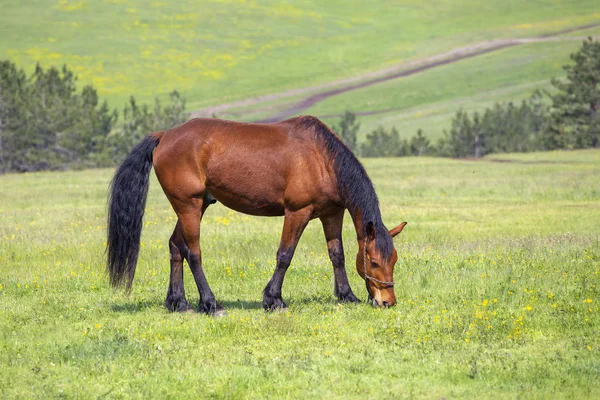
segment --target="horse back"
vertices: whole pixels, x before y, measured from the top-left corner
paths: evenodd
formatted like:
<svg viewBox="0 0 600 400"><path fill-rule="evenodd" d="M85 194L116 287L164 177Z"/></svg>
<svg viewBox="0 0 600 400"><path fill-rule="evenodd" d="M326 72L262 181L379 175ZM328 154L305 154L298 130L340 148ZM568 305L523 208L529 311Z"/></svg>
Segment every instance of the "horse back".
<svg viewBox="0 0 600 400"><path fill-rule="evenodd" d="M218 200L232 209L254 215L283 215L286 209L293 210L313 205L323 205L339 201L331 163L310 131L296 129L297 118L273 124L254 124L201 118L192 120L164 133L154 155L154 166L160 182L168 197L179 196L199 196L207 191Z"/></svg>

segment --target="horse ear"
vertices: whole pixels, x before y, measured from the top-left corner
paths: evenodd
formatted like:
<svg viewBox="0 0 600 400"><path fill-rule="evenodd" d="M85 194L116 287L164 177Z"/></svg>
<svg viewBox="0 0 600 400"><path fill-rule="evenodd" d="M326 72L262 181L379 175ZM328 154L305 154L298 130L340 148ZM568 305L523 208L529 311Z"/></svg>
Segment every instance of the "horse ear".
<svg viewBox="0 0 600 400"><path fill-rule="evenodd" d="M374 225L371 221L367 223L366 228L367 237L369 241L374 241L376 237L376 235Z"/></svg>
<svg viewBox="0 0 600 400"><path fill-rule="evenodd" d="M402 222L401 224L389 231L390 235L393 237L394 237L400 233L403 229L406 226L407 222Z"/></svg>

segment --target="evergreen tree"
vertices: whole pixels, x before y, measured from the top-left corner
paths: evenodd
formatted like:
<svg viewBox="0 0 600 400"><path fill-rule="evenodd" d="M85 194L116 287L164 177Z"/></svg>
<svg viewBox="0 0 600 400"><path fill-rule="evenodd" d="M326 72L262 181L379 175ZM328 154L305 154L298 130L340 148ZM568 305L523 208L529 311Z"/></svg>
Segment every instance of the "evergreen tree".
<svg viewBox="0 0 600 400"><path fill-rule="evenodd" d="M120 161L141 138L149 133L170 128L186 121L185 102L178 92L171 93L170 102L164 105L157 98L152 110L146 105L138 105L133 96L123 111L123 123L117 127L117 111L110 109L105 101L101 102L95 89L91 86L86 86L79 92L76 87L76 76L65 66L60 70L52 66L46 70L38 64L30 77L9 61L0 61L0 172L74 168L111 165Z"/></svg>
<svg viewBox="0 0 600 400"><path fill-rule="evenodd" d="M552 136L550 143L553 147L568 148L599 147L600 145L600 43L589 37L583 44L579 51L570 56L575 65L568 65L563 68L567 71L567 76L565 81L553 79L551 84L558 89L558 93L552 96L552 122L551 126Z"/></svg>
<svg viewBox="0 0 600 400"><path fill-rule="evenodd" d="M155 104L152 110L145 104L139 105L132 95L123 110L123 121L106 140L104 152L105 157L113 163L121 162L131 149L144 137L150 133L169 129L184 122L189 118L185 110L185 101L177 91L173 91L170 95L170 104L163 106L158 98L155 99Z"/></svg>
<svg viewBox="0 0 600 400"><path fill-rule="evenodd" d="M475 128L473 123L470 119L467 113L460 108L452 121L450 132L444 130L444 135L440 140L438 146L440 155L450 157L471 157L475 156Z"/></svg>
<svg viewBox="0 0 600 400"><path fill-rule="evenodd" d="M0 173L12 170L13 161L11 156L18 148L18 136L17 129L26 118L25 107L28 97L27 88L27 78L23 70L18 70L15 64L8 61L0 61Z"/></svg>
<svg viewBox="0 0 600 400"><path fill-rule="evenodd" d="M410 139L409 148L411 154L415 156L420 156L428 154L431 154L433 150L431 146L430 140L424 136L422 129L418 129L417 134Z"/></svg>
<svg viewBox="0 0 600 400"><path fill-rule="evenodd" d="M396 129L394 127L389 133L381 126L367 135L366 142L361 145L361 155L365 157L397 157L409 155L409 146L406 140L401 140Z"/></svg>
<svg viewBox="0 0 600 400"><path fill-rule="evenodd" d="M346 145L354 152L358 149L357 146L357 135L360 125L357 120L356 115L350 111L345 111L338 124L333 125L333 130L338 134Z"/></svg>
<svg viewBox="0 0 600 400"><path fill-rule="evenodd" d="M5 171L32 171L46 169L63 169L73 167L94 165L90 155L100 150L97 144L111 129L116 116L110 112L106 103L99 107L96 92L92 87L85 87L79 95L76 90L76 76L65 66L60 70L52 67L45 71L39 64L29 78L10 61L0 63L0 142L0 170Z"/></svg>

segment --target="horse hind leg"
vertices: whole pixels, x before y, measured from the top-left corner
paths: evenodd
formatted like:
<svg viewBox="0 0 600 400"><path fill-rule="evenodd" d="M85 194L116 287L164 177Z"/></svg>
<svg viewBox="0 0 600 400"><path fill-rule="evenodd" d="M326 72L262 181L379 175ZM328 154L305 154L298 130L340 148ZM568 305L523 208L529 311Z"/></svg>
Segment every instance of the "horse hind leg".
<svg viewBox="0 0 600 400"><path fill-rule="evenodd" d="M178 221L172 235L169 240L170 258L170 280L167 295L165 301L165 305L170 312L185 312L192 309L185 297L185 291L183 281L183 260L188 254L188 249L182 235L180 223Z"/></svg>
<svg viewBox="0 0 600 400"><path fill-rule="evenodd" d="M176 206L176 211L179 216L179 222L181 226L182 235L188 250L187 255L187 260L192 273L200 295L199 308L199 312L220 316L226 314L222 306L217 302L204 274L202 267L202 261L200 245L200 223L204 212L210 203L200 198L194 198L188 204Z"/></svg>

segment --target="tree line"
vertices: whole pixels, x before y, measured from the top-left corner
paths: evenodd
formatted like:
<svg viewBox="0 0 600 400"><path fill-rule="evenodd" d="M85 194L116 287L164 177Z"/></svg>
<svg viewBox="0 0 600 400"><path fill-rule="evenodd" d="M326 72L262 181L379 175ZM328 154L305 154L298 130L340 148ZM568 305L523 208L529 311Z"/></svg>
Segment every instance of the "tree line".
<svg viewBox="0 0 600 400"><path fill-rule="evenodd" d="M583 44L579 51L570 56L574 64L565 66L567 74L564 80L553 79L551 83L556 90L553 94L537 91L529 98L518 104L511 102L497 103L481 112L469 113L463 110L458 110L451 122L451 126L435 144L430 142L420 128L415 135L408 139L402 139L395 128L388 130L380 127L367 134L364 143L358 145L356 137L360 127L355 114L347 111L334 128L350 148L363 157L393 157L426 155L448 157L470 157L477 158L491 153L540 151L558 149L570 149L600 147L600 43L589 38Z"/></svg>
<svg viewBox="0 0 600 400"><path fill-rule="evenodd" d="M0 61L0 173L12 171L19 172L107 166L120 162L132 147L150 132L169 128L186 120L185 102L178 92L171 92L168 103L163 105L157 97L152 106L138 103L132 95L121 112L110 108L106 101L100 101L96 89L88 84L79 92L76 87L76 77L68 67L44 69L39 63L29 76L10 61Z"/></svg>
<svg viewBox="0 0 600 400"><path fill-rule="evenodd" d="M186 120L185 100L174 90L164 104L157 97L152 105L138 103L132 95L120 112L99 99L96 89L89 84L77 91L76 77L68 67L44 69L39 63L29 76L10 61L0 61L0 173L110 166L119 163L134 145L150 132L168 129ZM469 113L460 109L438 143L432 143L420 128L412 138L402 138L395 128L388 130L380 127L367 134L362 144L357 141L360 125L355 114L347 111L333 128L353 151L363 157L392 157L428 155L450 157L480 157L492 153L600 147L600 43L589 38L576 53L571 55L573 64L565 66L566 78L551 80L555 90L553 94L536 91L530 98L519 103L498 103L482 112Z"/></svg>

